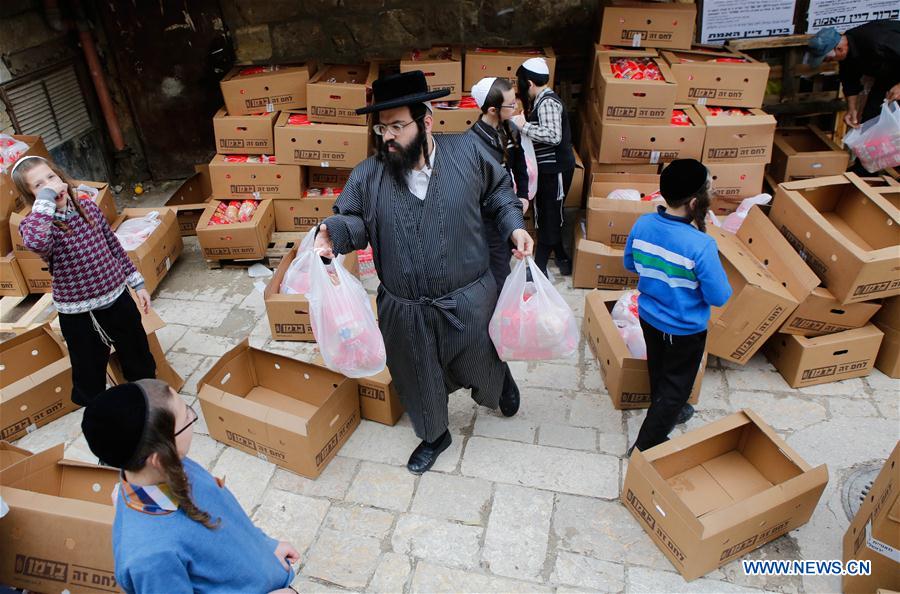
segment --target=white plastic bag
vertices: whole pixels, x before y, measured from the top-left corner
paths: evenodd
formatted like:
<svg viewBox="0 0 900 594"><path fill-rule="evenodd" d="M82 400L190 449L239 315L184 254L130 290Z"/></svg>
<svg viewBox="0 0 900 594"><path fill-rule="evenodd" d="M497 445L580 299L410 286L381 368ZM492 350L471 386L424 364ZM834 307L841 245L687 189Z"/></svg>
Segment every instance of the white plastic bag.
<svg viewBox="0 0 900 594"><path fill-rule="evenodd" d="M607 195L607 199L614 200L641 201L641 194L638 190L632 189L624 188L622 189L614 189Z"/></svg>
<svg viewBox="0 0 900 594"><path fill-rule="evenodd" d="M330 369L352 378L369 377L383 370L386 363L386 353L382 335L376 321L368 295L360 282L344 268L339 257L326 266L315 251L310 260L310 288L306 296L309 301L311 326L325 364Z"/></svg>
<svg viewBox="0 0 900 594"><path fill-rule="evenodd" d="M646 359L646 346L639 318L638 305L639 292L635 290L628 290L617 301L612 310L612 318L622 338L633 357L642 359Z"/></svg>
<svg viewBox="0 0 900 594"><path fill-rule="evenodd" d="M143 216L126 220L119 225L115 232L115 234L123 248L127 251L135 249L148 239L153 232L160 224L159 215L159 211L153 211Z"/></svg>
<svg viewBox="0 0 900 594"><path fill-rule="evenodd" d="M0 172L7 173L13 164L28 150L29 146L24 142L18 140L7 134L0 134Z"/></svg>
<svg viewBox="0 0 900 594"><path fill-rule="evenodd" d="M286 272L279 288L279 292L285 294L305 294L310 289L310 263L315 255L313 249L315 241L316 229L311 229L302 240L298 248L297 254Z"/></svg>
<svg viewBox="0 0 900 594"><path fill-rule="evenodd" d="M852 130L845 135L843 141L856 155L865 169L872 173L887 168L900 166L900 108L897 101L883 103L880 115L864 123L858 128Z"/></svg>
<svg viewBox="0 0 900 594"><path fill-rule="evenodd" d="M536 155L532 140L523 134L520 134L520 144L523 150L525 156L525 160L528 178L528 196L529 200L534 198L537 190L538 170Z"/></svg>
<svg viewBox="0 0 900 594"><path fill-rule="evenodd" d="M501 360L543 360L569 357L575 352L578 340L578 331L574 315L571 309L534 263L531 257L519 261L505 282L489 325L489 334ZM527 269L531 270L533 281L527 281Z"/></svg>
<svg viewBox="0 0 900 594"><path fill-rule="evenodd" d="M751 208L756 205L761 206L767 204L772 200L772 195L764 193L742 200L736 211L729 214L725 219L721 226L724 230L735 234L739 229Z"/></svg>

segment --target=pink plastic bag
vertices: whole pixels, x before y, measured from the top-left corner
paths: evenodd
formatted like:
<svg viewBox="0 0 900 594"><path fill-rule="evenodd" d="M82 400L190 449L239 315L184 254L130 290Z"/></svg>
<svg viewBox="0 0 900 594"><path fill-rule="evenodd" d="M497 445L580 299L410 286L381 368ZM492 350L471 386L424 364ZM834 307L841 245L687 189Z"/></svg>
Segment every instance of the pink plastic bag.
<svg viewBox="0 0 900 594"><path fill-rule="evenodd" d="M575 352L578 340L578 332L574 315L571 309L529 257L519 261L505 282L489 325L489 334L501 360L543 360L569 357ZM534 281L527 281L526 271L529 267Z"/></svg>
<svg viewBox="0 0 900 594"><path fill-rule="evenodd" d="M729 214L725 219L721 226L726 231L736 234L751 208L756 205L763 205L767 204L772 200L772 196L765 193L744 199L740 204L735 212Z"/></svg>
<svg viewBox="0 0 900 594"><path fill-rule="evenodd" d="M285 294L304 294L308 292L310 288L310 264L315 255L313 251L315 236L315 229L309 230L301 242L296 255L285 274L278 292Z"/></svg>
<svg viewBox="0 0 900 594"><path fill-rule="evenodd" d="M352 378L367 377L378 373L384 369L386 362L386 353L382 335L376 321L369 298L362 284L343 267L340 257L326 266L316 252L310 260L310 288L306 296L310 303L310 315L312 330L327 368Z"/></svg>
<svg viewBox="0 0 900 594"><path fill-rule="evenodd" d="M531 139L520 133L520 144L524 152L528 179L528 196L529 200L534 198L537 190L538 168L536 154ZM515 187L515 180L513 184Z"/></svg>
<svg viewBox="0 0 900 594"><path fill-rule="evenodd" d="M900 166L900 104L896 101L883 103L880 115L871 119L862 124L859 128L853 129L845 135L843 142L855 153L863 167L868 171L873 173L886 168Z"/></svg>
<svg viewBox="0 0 900 594"><path fill-rule="evenodd" d="M135 249L148 239L153 232L160 224L159 215L159 211L153 211L143 216L136 218L128 219L121 223L116 230L115 234L123 248L127 251Z"/></svg>

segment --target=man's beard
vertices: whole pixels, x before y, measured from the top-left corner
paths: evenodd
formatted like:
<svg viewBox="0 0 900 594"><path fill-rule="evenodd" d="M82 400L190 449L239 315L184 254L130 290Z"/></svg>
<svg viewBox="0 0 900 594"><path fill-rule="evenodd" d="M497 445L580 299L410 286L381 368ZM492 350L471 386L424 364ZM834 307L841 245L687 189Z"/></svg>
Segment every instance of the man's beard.
<svg viewBox="0 0 900 594"><path fill-rule="evenodd" d="M424 130L420 129L418 133L409 146L405 147L393 140L383 141L378 148L377 157L386 167L389 173L402 188L406 185L406 176L413 168L419 164L419 159L424 153L427 142L427 136ZM388 151L389 147L394 147L395 151Z"/></svg>

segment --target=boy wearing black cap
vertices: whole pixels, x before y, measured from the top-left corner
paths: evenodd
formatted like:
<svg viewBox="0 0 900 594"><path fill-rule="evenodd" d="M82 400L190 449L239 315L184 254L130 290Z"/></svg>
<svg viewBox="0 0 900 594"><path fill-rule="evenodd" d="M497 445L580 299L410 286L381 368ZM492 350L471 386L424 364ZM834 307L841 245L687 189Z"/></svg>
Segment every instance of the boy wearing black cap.
<svg viewBox="0 0 900 594"><path fill-rule="evenodd" d="M635 224L627 240L624 258L625 267L639 274L638 311L647 349L647 361L651 390L651 403L633 448L643 451L666 441L689 397L704 354L711 306L721 307L731 297L731 288L720 260L715 240L705 233L705 218L710 204L709 175L705 166L693 159L674 160L660 175L660 190L667 206L659 206L656 213L642 216Z"/></svg>

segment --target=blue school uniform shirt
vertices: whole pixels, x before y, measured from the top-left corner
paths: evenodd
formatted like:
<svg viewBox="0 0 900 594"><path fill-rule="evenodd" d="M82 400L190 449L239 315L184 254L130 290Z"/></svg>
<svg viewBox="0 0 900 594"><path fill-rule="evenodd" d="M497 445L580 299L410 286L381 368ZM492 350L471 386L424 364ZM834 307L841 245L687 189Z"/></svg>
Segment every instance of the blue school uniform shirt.
<svg viewBox="0 0 900 594"><path fill-rule="evenodd" d="M662 332L674 335L690 335L706 330L710 316L710 306L723 306L731 295L732 291L719 257L715 239L691 225L689 219L668 214L663 206L659 206L656 213L644 215L638 219L627 239L623 263L627 269L639 274L638 289L640 293L638 300L639 317Z"/></svg>
<svg viewBox="0 0 900 594"><path fill-rule="evenodd" d="M221 518L219 528L210 529L190 519L174 502L164 486L137 487L121 480L114 495L116 513L113 525L113 547L115 563L115 576L119 586L127 593L148 594L213 593L263 593L289 586L294 577L293 570L286 571L274 554L278 541L269 537L253 524L231 492L192 459L184 458L183 467L191 486L192 497L198 508L209 513L213 520Z"/></svg>

